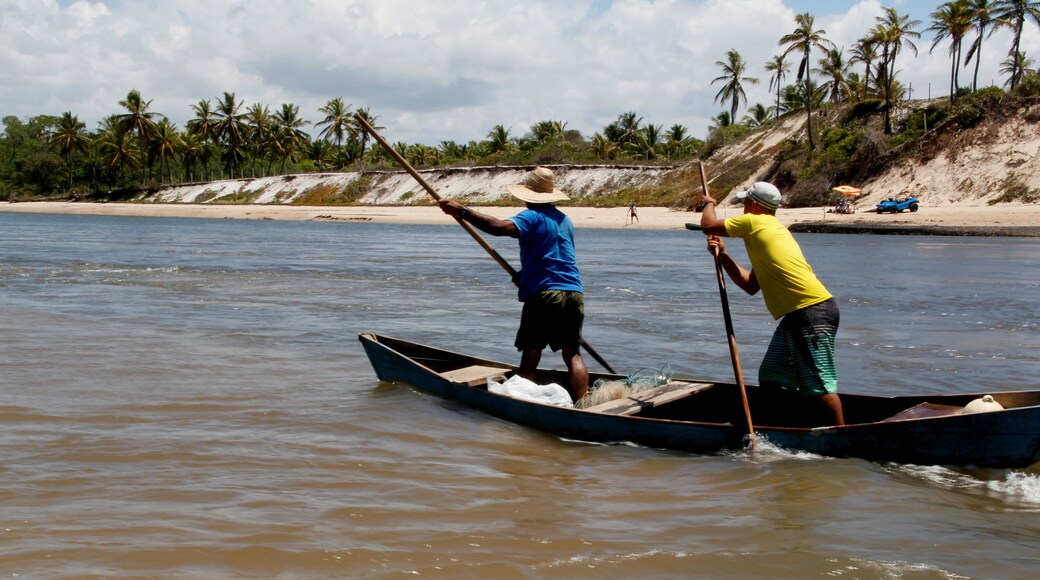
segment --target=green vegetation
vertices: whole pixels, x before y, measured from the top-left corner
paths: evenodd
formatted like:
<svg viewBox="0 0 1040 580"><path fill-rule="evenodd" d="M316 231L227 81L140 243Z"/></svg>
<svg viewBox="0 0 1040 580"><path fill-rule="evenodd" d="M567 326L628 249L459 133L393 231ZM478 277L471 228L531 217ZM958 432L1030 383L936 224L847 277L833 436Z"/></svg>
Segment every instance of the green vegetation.
<svg viewBox="0 0 1040 580"><path fill-rule="evenodd" d="M713 156L720 150L776 123L804 115L805 131L798 137L770 148L750 147L738 161L729 160L726 175L715 178L714 191L725 191L770 164L769 177L788 193L795 205L817 203L833 184L862 180L919 144L923 155L936 155L950 132L977 126L995 111L1008 109L1007 98L1040 96L1040 76L1020 47L1025 25L1040 24L1040 0L955 0L938 4L926 30L934 34L930 51L945 46L950 56L950 99L943 107L934 103L905 115L907 90L897 78L896 56L916 53L922 24L889 7L848 51L834 46L809 12L796 17L794 30L778 38L780 53L763 65L775 103L750 105L738 122L740 105L748 105L743 86L759 82L737 49L728 49L716 63L721 74L711 82L721 84L714 99L727 107L714 118L704 141L691 136L686 126L648 123L636 111L626 111L589 138L568 127L566 120L548 119L534 122L527 133L519 136L503 125L494 125L482 140L428 144L395 143L395 149L417 168L486 165L583 164L610 163L680 165ZM135 199L166 184L314 172L395 169L397 164L381 147L374 148L353 117L358 113L379 131L376 115L334 97L317 110L322 120L313 123L314 138L306 130L309 123L296 105L284 102L274 109L262 103L246 104L229 91L214 99L199 99L183 131L152 107L152 102L134 90L92 131L72 112L28 118L4 117L0 145L0 198L15 200L83 199L100 200ZM622 191L595 203L688 206L696 194L682 169L659 187L646 191ZM1000 70L1009 93L998 87L978 88L979 64L984 43L998 27L1012 30L1012 45ZM296 203L331 205L355 203L369 183L362 177L341 191L314 191ZM245 203L257 198L258 193L221 197L221 203ZM961 87L960 70L972 65L972 81ZM791 56L797 61L794 84L783 84L792 71ZM214 199L215 192L198 197L200 202ZM1006 191L1019 191L1010 181Z"/></svg>
<svg viewBox="0 0 1040 580"><path fill-rule="evenodd" d="M1010 171L1001 185L1001 195L990 200L987 204L992 205L999 203L1004 203L1017 201L1027 203L1035 203L1040 202L1040 190L1030 188L1020 176Z"/></svg>

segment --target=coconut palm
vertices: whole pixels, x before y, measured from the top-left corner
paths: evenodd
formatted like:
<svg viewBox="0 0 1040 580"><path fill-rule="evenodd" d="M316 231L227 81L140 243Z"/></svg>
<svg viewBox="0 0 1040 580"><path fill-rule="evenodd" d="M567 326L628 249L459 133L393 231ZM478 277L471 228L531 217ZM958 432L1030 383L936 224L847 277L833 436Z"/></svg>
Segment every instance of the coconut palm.
<svg viewBox="0 0 1040 580"><path fill-rule="evenodd" d="M463 160L467 158L470 150L469 146L463 144L461 145L456 142L451 140L441 141L440 144L441 157L444 158L458 160Z"/></svg>
<svg viewBox="0 0 1040 580"><path fill-rule="evenodd" d="M748 109L748 114L744 116L741 122L750 129L755 129L768 124L770 115L770 110L760 103L757 103Z"/></svg>
<svg viewBox="0 0 1040 580"><path fill-rule="evenodd" d="M308 143L305 149L305 155L307 159L313 162L318 171L325 171L334 157L331 144L324 138L319 138Z"/></svg>
<svg viewBox="0 0 1040 580"><path fill-rule="evenodd" d="M60 151L66 162L68 172L67 193L72 187L73 171L72 158L75 153L86 153L91 143L85 132L86 125L70 112L64 112L58 120L53 131L48 136L48 144L50 148Z"/></svg>
<svg viewBox="0 0 1040 580"><path fill-rule="evenodd" d="M540 144L544 144L563 139L565 135L567 122L550 120L546 120L535 123L532 127L530 133L535 143Z"/></svg>
<svg viewBox="0 0 1040 580"><path fill-rule="evenodd" d="M510 130L500 124L494 126L487 136L487 141L492 154L497 154L507 152L511 147L511 140L509 134Z"/></svg>
<svg viewBox="0 0 1040 580"><path fill-rule="evenodd" d="M767 62L765 66L765 70L770 73L770 82L769 89L773 90L775 84L776 96L775 119L778 119L780 107L780 97L782 82L788 72L790 72L790 67L783 55L775 55L773 59Z"/></svg>
<svg viewBox="0 0 1040 580"><path fill-rule="evenodd" d="M257 165L260 164L262 173L267 176L267 171L263 170L262 162L268 150L276 147L272 142L273 127L274 121L268 106L260 103L255 103L249 107L248 111L244 114L245 139L247 143L246 148L251 152L251 175L255 177L257 173Z"/></svg>
<svg viewBox="0 0 1040 580"><path fill-rule="evenodd" d="M878 45L874 37L869 35L859 39L850 51L849 65L861 63L865 65L864 75L861 82L863 89L860 96L865 99L871 86L871 72L874 61L878 58L877 49Z"/></svg>
<svg viewBox="0 0 1040 580"><path fill-rule="evenodd" d="M1034 63L1033 59L1027 57L1025 53L1020 52L1014 57L1009 56L1006 60L1002 62L999 71L1002 74L1008 75L1009 79L1005 84L1011 90L1011 81L1016 73L1025 78L1025 73L1021 71L1027 71Z"/></svg>
<svg viewBox="0 0 1040 580"><path fill-rule="evenodd" d="M893 85L895 81L895 64L898 55L904 45L908 46L917 56L917 48L912 39L920 38L920 32L914 30L920 25L920 21L900 14L895 8L885 7L883 16L876 17L876 23L871 33L875 41L879 43L882 48L882 59L879 67L878 82L883 91L885 102L885 126L884 130L887 135L892 133L891 115L892 101L894 96Z"/></svg>
<svg viewBox="0 0 1040 580"><path fill-rule="evenodd" d="M930 53L943 41L949 39L950 43L949 52L951 59L950 90L950 97L951 103L954 99L959 86L959 69L961 53L962 41L972 27L973 15L966 0L956 0L943 3L931 14L932 24L927 30L934 33L934 39L930 49Z"/></svg>
<svg viewBox="0 0 1040 580"><path fill-rule="evenodd" d="M153 101L143 99L139 91L132 89L124 100L119 101L119 105L127 109L127 113L121 114L116 116L117 129L125 134L135 134L139 150L144 150L158 119L164 115L147 110ZM145 176L143 172L141 178L144 182Z"/></svg>
<svg viewBox="0 0 1040 580"><path fill-rule="evenodd" d="M109 187L111 187L117 174L129 169L135 169L141 166L139 151L134 141L126 133L121 131L118 114L105 118L101 123L101 134L96 143L100 158L106 167L116 172L110 173Z"/></svg>
<svg viewBox="0 0 1040 580"><path fill-rule="evenodd" d="M364 156L369 138L368 132L364 131L359 126L354 129L356 137L360 144L360 152L358 158L362 163L362 172L363 168ZM366 121L374 130L378 132L386 128L375 124L378 117L370 113L370 108L357 108L356 114Z"/></svg>
<svg viewBox="0 0 1040 580"><path fill-rule="evenodd" d="M205 99L201 99L192 107L195 117L186 123L186 128L189 133L193 133L199 136L204 142L215 142L217 138L216 131L216 124L218 120L212 108L211 102Z"/></svg>
<svg viewBox="0 0 1040 580"><path fill-rule="evenodd" d="M196 180L195 168L200 165L203 169L202 179L208 180L208 165L214 154L214 145L203 138L201 134L193 131L188 131L181 137L181 157L185 178L189 182Z"/></svg>
<svg viewBox="0 0 1040 580"><path fill-rule="evenodd" d="M820 29L815 29L815 19L811 14L805 13L795 16L796 27L794 31L781 37L779 45L787 47L782 55L785 57L792 52L801 53L802 58L799 64L796 82L804 82L806 86L806 93L811 94L811 49L815 47L825 51L834 45L823 36L827 31ZM808 141L810 150L815 149L812 131L812 99L806 99Z"/></svg>
<svg viewBox="0 0 1040 580"><path fill-rule="evenodd" d="M628 150L636 156L640 157L647 161L656 158L660 148L663 144L662 134L663 126L659 125L648 124L641 130L637 132L634 140L627 145Z"/></svg>
<svg viewBox="0 0 1040 580"><path fill-rule="evenodd" d="M326 115L322 121L315 123L315 127L325 127L319 132L319 137L333 144L338 148L342 146L344 140L353 133L354 120L351 113L351 105L344 103L342 97L338 97L327 102L328 103L318 110Z"/></svg>
<svg viewBox="0 0 1040 580"><path fill-rule="evenodd" d="M965 65L974 60L974 70L972 84L972 91L979 89L977 85L983 39L991 36L998 28L998 22L994 17L994 10L997 3L996 0L967 0L972 16L972 25L977 34L965 56Z"/></svg>
<svg viewBox="0 0 1040 580"><path fill-rule="evenodd" d="M665 147L668 152L669 157L676 158L680 157L687 153L690 148L690 140L688 134L688 128L680 124L673 124L665 134Z"/></svg>
<svg viewBox="0 0 1040 580"><path fill-rule="evenodd" d="M620 132L616 141L621 144L629 143L635 140L636 136L641 129L641 125L643 118L633 111L630 111L620 114L616 122L616 127Z"/></svg>
<svg viewBox="0 0 1040 580"><path fill-rule="evenodd" d="M1024 68L1019 66L1020 56L1024 57L1021 47L1021 38L1026 20L1031 20L1040 26L1040 0L997 0L993 10L994 15L1003 25L1011 28L1013 32L1013 41L1012 46L1008 54L1009 58L1004 62L1011 65L1008 87L1013 90L1019 83L1023 75Z"/></svg>
<svg viewBox="0 0 1040 580"><path fill-rule="evenodd" d="M828 79L819 87L828 94L831 102L836 103L851 100L851 91L848 83L845 78L848 67L844 60L843 49L833 48L826 52L825 56L818 61L818 67L812 70Z"/></svg>
<svg viewBox="0 0 1040 580"><path fill-rule="evenodd" d="M723 85L715 97L715 102L730 101L730 117L735 119L741 101L746 101L746 95L742 83L755 84L759 82L757 78L745 76L746 68L746 63L736 49L730 49L726 54L726 59L715 63L724 73L712 80L711 85L721 81Z"/></svg>
<svg viewBox="0 0 1040 580"><path fill-rule="evenodd" d="M590 142L590 150L597 158L604 160L611 160L615 159L620 151L620 148L617 141L599 133L595 133Z"/></svg>
<svg viewBox="0 0 1040 580"><path fill-rule="evenodd" d="M156 124L148 144L149 162L158 161L159 167L160 182L164 181L164 166L165 168L165 175L169 182L173 182L171 160L175 158L180 147L180 137L175 125L164 117Z"/></svg>
<svg viewBox="0 0 1040 580"><path fill-rule="evenodd" d="M231 179L241 175L240 168L246 156L245 148L246 144L245 134L246 130L245 114L241 113L242 102L237 100L234 93L224 92L223 96L218 102L215 114L217 121L214 128L219 142L223 144L224 148L223 155L225 167Z"/></svg>
<svg viewBox="0 0 1040 580"><path fill-rule="evenodd" d="M284 174L286 161L298 162L300 158L300 153L305 144L309 142L309 135L301 128L310 123L299 117L299 106L289 103L283 103L280 109L274 116L274 140L277 144L277 149L280 154L280 161L279 174Z"/></svg>

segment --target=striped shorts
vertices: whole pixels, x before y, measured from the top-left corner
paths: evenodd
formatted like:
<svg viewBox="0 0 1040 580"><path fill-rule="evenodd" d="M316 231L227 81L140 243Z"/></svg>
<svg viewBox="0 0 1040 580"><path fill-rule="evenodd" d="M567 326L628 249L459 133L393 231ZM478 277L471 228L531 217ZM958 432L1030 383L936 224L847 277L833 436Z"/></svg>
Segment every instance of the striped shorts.
<svg viewBox="0 0 1040 580"><path fill-rule="evenodd" d="M775 331L759 370L759 381L760 385L793 389L806 396L818 396L837 392L837 375L834 356L836 335L840 316L836 302L832 298L823 302L789 313L782 318Z"/></svg>

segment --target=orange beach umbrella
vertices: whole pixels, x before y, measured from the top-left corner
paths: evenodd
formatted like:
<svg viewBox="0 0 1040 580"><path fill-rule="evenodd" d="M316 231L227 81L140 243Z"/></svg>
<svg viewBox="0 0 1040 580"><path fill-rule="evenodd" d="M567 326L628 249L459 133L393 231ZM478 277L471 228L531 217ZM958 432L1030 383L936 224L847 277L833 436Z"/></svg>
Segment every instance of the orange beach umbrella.
<svg viewBox="0 0 1040 580"><path fill-rule="evenodd" d="M837 186L833 188L832 187L832 191L848 196L857 196L862 193L862 189L846 185Z"/></svg>

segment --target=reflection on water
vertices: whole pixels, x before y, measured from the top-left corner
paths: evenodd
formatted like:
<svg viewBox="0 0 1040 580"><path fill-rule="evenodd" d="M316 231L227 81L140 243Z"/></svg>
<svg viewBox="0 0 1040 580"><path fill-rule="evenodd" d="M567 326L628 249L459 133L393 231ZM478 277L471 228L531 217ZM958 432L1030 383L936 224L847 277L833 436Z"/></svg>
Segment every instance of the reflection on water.
<svg viewBox="0 0 1040 580"><path fill-rule="evenodd" d="M753 450L705 457L635 447L564 441L375 378L355 335L368 330L509 361L519 306L502 270L457 227L0 214L0 571L25 577L112 575L236 577L398 576L402 573L442 576L568 577L793 576L1024 577L1036 570L1040 472L905 466L792 454L764 443ZM838 298L842 313L838 350L842 390L868 393L965 392L1038 388L1040 246L1029 240L825 235L801 235L800 242L815 270ZM577 243L588 295L586 338L620 373L669 365L678 374L723 380L732 374L712 262L699 233L581 229ZM760 300L730 289L729 297L745 373L751 381L774 326ZM493 240L496 249L516 263L515 240Z"/></svg>

